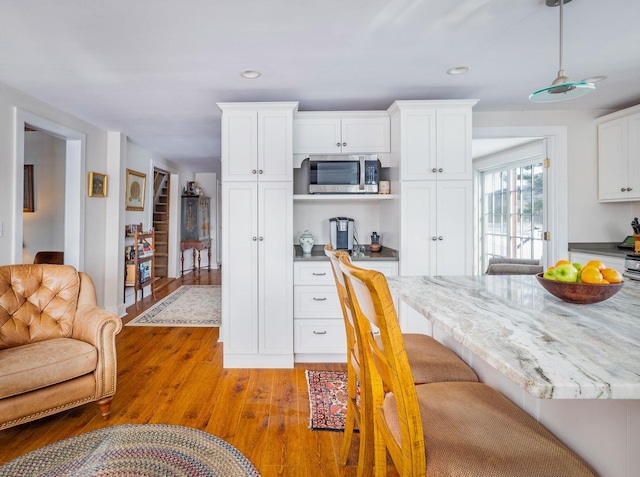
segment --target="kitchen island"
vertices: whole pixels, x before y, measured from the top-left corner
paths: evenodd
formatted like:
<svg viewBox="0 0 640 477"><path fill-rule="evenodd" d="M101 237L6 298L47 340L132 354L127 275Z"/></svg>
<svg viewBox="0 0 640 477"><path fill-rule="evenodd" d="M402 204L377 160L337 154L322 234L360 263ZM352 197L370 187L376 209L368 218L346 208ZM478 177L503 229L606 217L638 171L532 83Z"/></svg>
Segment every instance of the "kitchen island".
<svg viewBox="0 0 640 477"><path fill-rule="evenodd" d="M481 380L498 389L536 418L572 448L603 476L621 476L628 477L640 475L640 350L640 283L628 281L618 294L606 301L590 305L579 305L567 303L547 293L537 282L535 276L494 276L426 277L389 277L388 281L393 294L408 304L431 322L434 336L456 351L478 374Z"/></svg>

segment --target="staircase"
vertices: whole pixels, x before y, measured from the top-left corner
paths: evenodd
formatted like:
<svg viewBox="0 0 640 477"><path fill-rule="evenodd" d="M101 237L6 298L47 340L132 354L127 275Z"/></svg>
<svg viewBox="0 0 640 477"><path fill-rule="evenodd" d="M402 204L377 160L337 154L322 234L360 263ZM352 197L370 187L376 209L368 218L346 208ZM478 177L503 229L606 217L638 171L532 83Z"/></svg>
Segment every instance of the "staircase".
<svg viewBox="0 0 640 477"><path fill-rule="evenodd" d="M153 225L155 232L155 275L156 280L166 278L168 274L168 249L169 211L169 187L170 177L169 173L156 169L154 172L154 200Z"/></svg>

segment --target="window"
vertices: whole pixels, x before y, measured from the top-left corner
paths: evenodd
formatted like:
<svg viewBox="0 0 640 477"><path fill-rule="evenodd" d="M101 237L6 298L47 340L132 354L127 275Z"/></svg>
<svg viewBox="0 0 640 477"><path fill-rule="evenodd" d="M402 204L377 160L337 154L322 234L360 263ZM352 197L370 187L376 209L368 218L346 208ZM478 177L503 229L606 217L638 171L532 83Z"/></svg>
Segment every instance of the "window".
<svg viewBox="0 0 640 477"><path fill-rule="evenodd" d="M545 210L545 168L542 159L537 158L523 163L504 164L492 169L488 169L480 172L480 182L481 216L479 221L481 228L481 267L486 269L489 258L496 256L501 257L541 259L544 251Z"/></svg>

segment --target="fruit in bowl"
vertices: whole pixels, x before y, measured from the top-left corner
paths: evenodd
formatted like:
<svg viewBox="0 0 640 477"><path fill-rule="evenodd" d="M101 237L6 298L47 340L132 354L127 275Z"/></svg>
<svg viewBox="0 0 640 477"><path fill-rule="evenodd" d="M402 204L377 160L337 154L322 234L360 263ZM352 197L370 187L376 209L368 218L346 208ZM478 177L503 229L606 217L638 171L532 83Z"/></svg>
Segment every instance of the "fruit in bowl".
<svg viewBox="0 0 640 477"><path fill-rule="evenodd" d="M555 296L567 302L585 304L595 303L606 300L617 293L624 285L622 276L617 270L607 267L600 261L592 260L583 265L578 263L572 263L567 260L560 260L544 272L537 275L537 279L543 288Z"/></svg>

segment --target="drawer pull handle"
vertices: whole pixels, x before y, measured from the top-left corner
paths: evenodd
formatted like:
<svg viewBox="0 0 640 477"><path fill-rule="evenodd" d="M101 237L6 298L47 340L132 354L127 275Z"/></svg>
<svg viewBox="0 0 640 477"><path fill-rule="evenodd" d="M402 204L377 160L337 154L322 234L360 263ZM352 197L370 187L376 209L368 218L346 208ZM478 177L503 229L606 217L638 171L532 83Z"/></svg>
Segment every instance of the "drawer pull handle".
<svg viewBox="0 0 640 477"><path fill-rule="evenodd" d="M314 329L313 333L319 335L323 335L327 333L327 331L315 331Z"/></svg>
<svg viewBox="0 0 640 477"><path fill-rule="evenodd" d="M316 298L318 297L313 297L313 300L316 301L326 301L327 299L326 297Z"/></svg>
<svg viewBox="0 0 640 477"><path fill-rule="evenodd" d="M314 275L312 276L325 276L326 274L326 272L319 273L315 272L311 273Z"/></svg>

